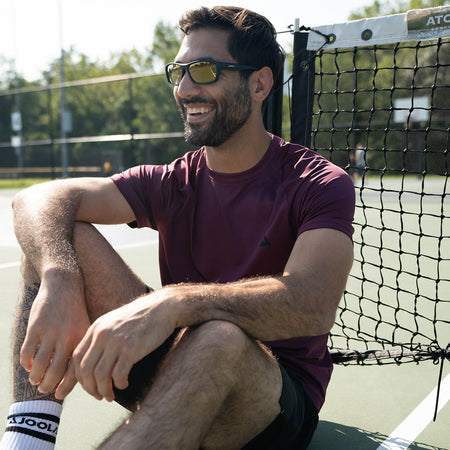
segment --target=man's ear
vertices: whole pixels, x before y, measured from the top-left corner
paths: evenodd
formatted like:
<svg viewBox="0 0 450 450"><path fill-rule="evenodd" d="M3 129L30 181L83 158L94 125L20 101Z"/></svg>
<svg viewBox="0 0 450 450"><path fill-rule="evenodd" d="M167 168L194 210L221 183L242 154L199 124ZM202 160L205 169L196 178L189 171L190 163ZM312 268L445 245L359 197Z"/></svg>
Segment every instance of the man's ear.
<svg viewBox="0 0 450 450"><path fill-rule="evenodd" d="M261 103L267 98L271 90L274 83L272 70L266 66L254 72L251 76L252 81L253 95L253 100Z"/></svg>

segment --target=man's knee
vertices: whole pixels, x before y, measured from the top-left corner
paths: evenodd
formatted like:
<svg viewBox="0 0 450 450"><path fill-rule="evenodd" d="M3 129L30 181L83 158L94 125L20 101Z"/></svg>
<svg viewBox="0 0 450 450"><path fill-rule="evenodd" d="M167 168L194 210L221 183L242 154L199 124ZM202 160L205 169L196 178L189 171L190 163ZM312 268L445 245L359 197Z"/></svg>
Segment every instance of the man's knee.
<svg viewBox="0 0 450 450"><path fill-rule="evenodd" d="M186 339L195 339L195 345L203 352L209 350L208 353L215 359L224 361L227 357L231 359L235 358L240 359L245 353L245 352L252 343L251 339L237 326L231 322L218 320L213 320L204 323L192 329L186 330ZM183 340L183 334L181 339Z"/></svg>
<svg viewBox="0 0 450 450"><path fill-rule="evenodd" d="M74 246L83 247L92 251L94 250L93 243L101 237L100 233L95 228L92 224L81 222L75 222L74 227ZM21 274L23 279L32 282L40 282L40 276L28 257L22 252L21 263Z"/></svg>

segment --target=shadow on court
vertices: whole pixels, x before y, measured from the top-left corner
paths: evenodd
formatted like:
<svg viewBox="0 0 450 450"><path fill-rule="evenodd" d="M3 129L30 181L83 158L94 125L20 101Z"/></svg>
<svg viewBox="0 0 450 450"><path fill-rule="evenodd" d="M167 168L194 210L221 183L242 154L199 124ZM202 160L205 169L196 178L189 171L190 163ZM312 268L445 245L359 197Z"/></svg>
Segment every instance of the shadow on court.
<svg viewBox="0 0 450 450"><path fill-rule="evenodd" d="M388 437L382 433L369 431L356 427L347 426L337 423L320 420L318 426L317 430L311 443L307 450L347 450L351 449L358 450L373 450L378 448ZM443 448L416 442L407 447L410 450L447 450ZM398 441L400 446L402 441Z"/></svg>

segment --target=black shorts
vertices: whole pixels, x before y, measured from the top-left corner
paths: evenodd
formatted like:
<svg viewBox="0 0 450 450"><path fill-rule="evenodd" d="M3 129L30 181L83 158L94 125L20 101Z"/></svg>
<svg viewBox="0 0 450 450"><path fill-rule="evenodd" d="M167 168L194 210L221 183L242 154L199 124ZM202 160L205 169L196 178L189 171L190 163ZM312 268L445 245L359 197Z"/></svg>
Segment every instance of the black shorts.
<svg viewBox="0 0 450 450"><path fill-rule="evenodd" d="M306 449L312 438L318 423L318 411L309 394L304 387L300 378L280 365L282 377L282 391L279 403L281 408L281 412L271 424L261 433L242 448L246 450L297 450Z"/></svg>
<svg viewBox="0 0 450 450"><path fill-rule="evenodd" d="M282 390L280 401L281 412L277 417L264 431L242 448L246 450L296 450L305 449L311 440L318 423L318 412L310 396L304 387L302 381L294 374L280 365L282 377ZM166 342L153 352L134 365L129 375L129 385L127 389L121 390L114 388L115 400L124 407L132 411L136 410L137 406L143 401L153 380L159 365L170 348L179 331L176 331Z"/></svg>

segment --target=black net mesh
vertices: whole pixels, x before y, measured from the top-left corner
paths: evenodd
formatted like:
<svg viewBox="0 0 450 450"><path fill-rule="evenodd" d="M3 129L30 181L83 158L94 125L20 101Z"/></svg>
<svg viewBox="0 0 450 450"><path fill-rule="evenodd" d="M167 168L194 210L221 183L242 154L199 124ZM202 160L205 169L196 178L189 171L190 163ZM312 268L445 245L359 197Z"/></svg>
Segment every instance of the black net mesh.
<svg viewBox="0 0 450 450"><path fill-rule="evenodd" d="M335 50L320 50L315 57L315 88L310 147L347 170L354 180L357 200L354 225L355 261L330 339L330 347L335 361L344 363L399 362L448 357L450 336L450 198L449 170L450 118L450 37L429 41Z"/></svg>

